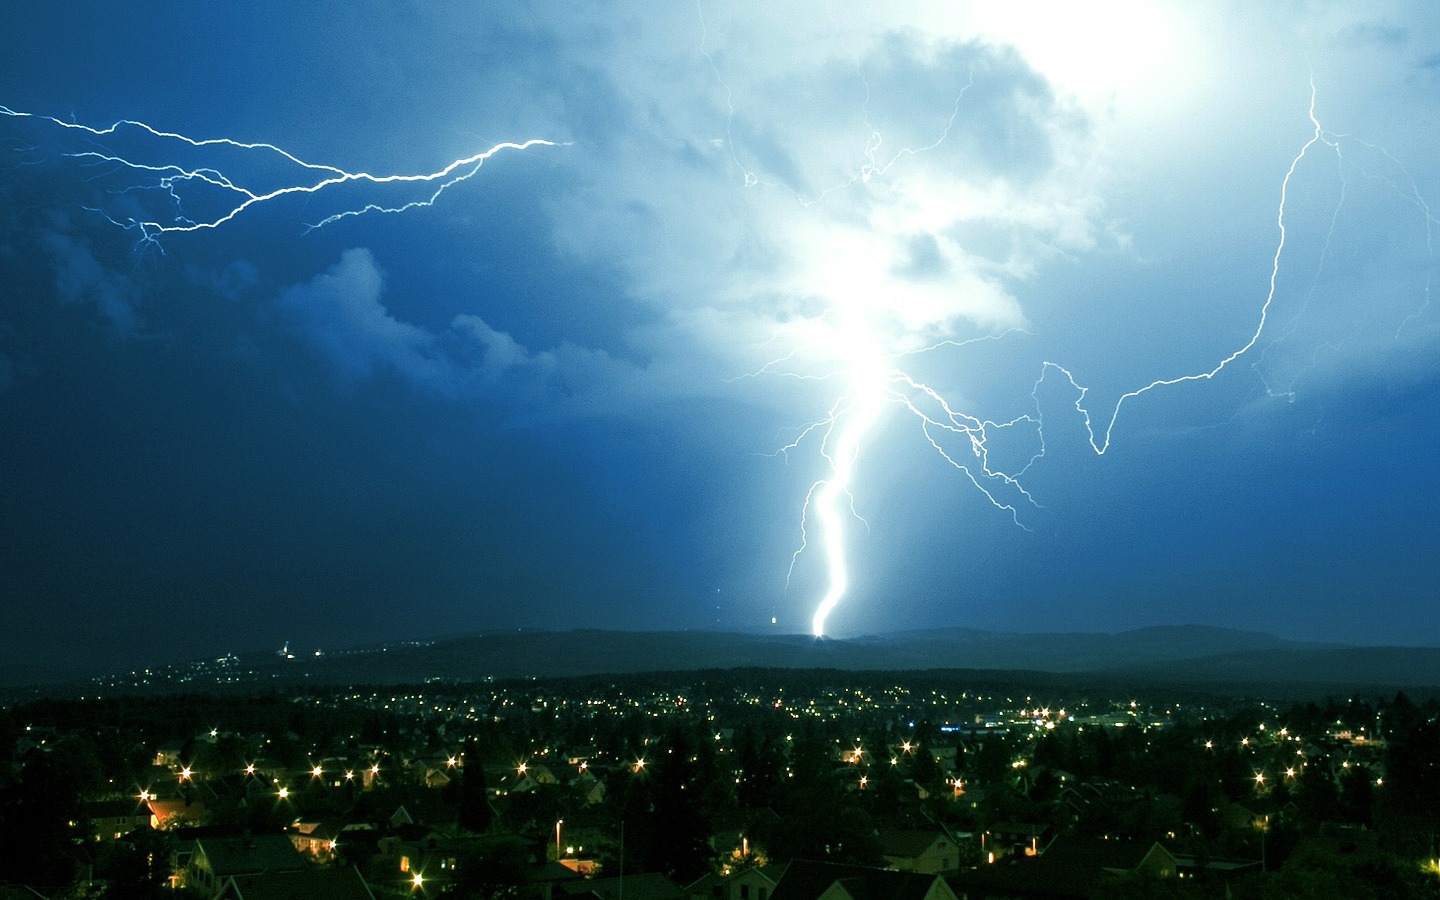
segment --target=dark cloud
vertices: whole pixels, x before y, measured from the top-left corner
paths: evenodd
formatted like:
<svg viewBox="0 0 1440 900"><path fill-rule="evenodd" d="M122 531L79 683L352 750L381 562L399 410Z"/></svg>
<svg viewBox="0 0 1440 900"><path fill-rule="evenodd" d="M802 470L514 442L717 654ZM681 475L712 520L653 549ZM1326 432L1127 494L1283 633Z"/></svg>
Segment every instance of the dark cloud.
<svg viewBox="0 0 1440 900"><path fill-rule="evenodd" d="M121 338L135 337L140 327L138 290L128 277L110 271L97 259L90 248L69 235L49 230L43 237L43 244L53 259L57 293L63 303L90 305L106 320L114 333Z"/></svg>

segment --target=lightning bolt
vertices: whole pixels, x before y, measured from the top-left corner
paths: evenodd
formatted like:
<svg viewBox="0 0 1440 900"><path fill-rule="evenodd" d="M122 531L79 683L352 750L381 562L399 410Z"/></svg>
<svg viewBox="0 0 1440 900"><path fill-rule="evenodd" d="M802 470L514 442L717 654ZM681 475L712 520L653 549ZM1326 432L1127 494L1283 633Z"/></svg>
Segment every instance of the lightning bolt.
<svg viewBox="0 0 1440 900"><path fill-rule="evenodd" d="M125 119L101 128L0 106L0 115L46 122L77 133L86 140L115 138L122 132L133 131L163 143L210 152L226 148L279 161L296 175L278 186L258 187L259 174L244 178L211 166L191 167L177 161L147 162L101 148L66 152L65 157L133 172L147 179L120 192L128 194L147 189L159 191L175 210L166 218L116 214L93 210L121 228L138 232L140 242L158 247L161 236L221 228L251 208L295 195L314 195L329 192L349 183L380 188L418 186L420 195L394 203L369 201L334 212L307 227L313 230L346 218L373 213L398 213L433 205L448 189L477 175L488 160L504 151L523 151L536 147L558 147L565 143L536 138L518 142L505 141L455 160L431 172L376 174L309 162L271 143L242 141L226 137L197 139L180 133L164 131L142 121ZM218 210L210 215L192 218L185 210L203 197Z"/></svg>
<svg viewBox="0 0 1440 900"><path fill-rule="evenodd" d="M1310 97L1308 116L1314 131L1292 160L1282 180L1276 219L1278 238L1272 258L1267 291L1260 307L1255 328L1247 340L1208 370L1155 380L1142 387L1123 393L1112 408L1102 436L1098 438L1090 410L1085 406L1084 401L1089 389L1079 383L1069 369L1050 360L1044 362L1032 396L1036 396L1047 374L1057 370L1078 393L1074 405L1082 418L1092 450L1098 455L1104 455L1111 446L1113 430L1125 403L1156 389L1194 381L1209 381L1255 347L1266 328L1275 295L1287 238L1285 215L1291 181L1308 152L1318 143L1325 143L1339 152L1338 144L1328 138L1315 112L1316 88L1312 77L1310 81Z"/></svg>
<svg viewBox="0 0 1440 900"><path fill-rule="evenodd" d="M1303 162L1320 146L1329 149L1343 169L1342 136L1325 130L1316 112L1317 90L1312 76L1307 116L1312 129L1289 163L1281 180L1274 222L1277 234L1266 289L1248 337L1206 369L1156 379L1123 394L1105 413L1097 413L1087 401L1090 391L1065 364L1044 359L1030 393L1035 410L1004 421L986 420L955 408L940 391L911 376L900 365L903 356L928 354L980 340L1000 340L1014 331L963 341L941 342L910 353L886 353L881 324L858 316L841 301L835 303L838 315L817 341L849 365L822 375L807 375L791 366L797 351L768 364L756 373L841 382L843 388L825 416L800 430L799 435L778 452L787 457L804 442L817 439L825 474L810 485L800 514L800 544L792 554L786 580L787 592L800 558L814 546L824 558L825 586L810 623L814 636L824 636L828 618L851 589L847 522L866 522L856 509L853 493L863 452L888 406L898 406L918 424L923 439L943 461L963 474L988 502L1022 528L1021 508L1039 506L1021 481L1028 470L1045 455L1044 421L1039 396L1041 387L1052 374L1062 378L1075 392L1073 407L1084 425L1092 452L1101 457L1111 448L1122 409L1147 393L1190 382L1210 381L1258 348L1269 327L1288 241L1287 214L1292 184ZM921 148L904 148L882 163L875 159L883 137L869 122L869 84L865 84L865 125L871 132L863 150L864 163L836 184L808 197L787 185L779 185L804 207L822 203L836 191L869 184L903 159L939 147L948 135L974 78L971 74L938 138ZM991 463L991 438L1004 429L1023 429L1035 448L1017 470L1008 471ZM1398 195L1421 211L1425 221L1425 245L1433 266L1432 236L1435 219L1412 179L1407 187L1391 184ZM1296 318L1303 316L1328 255L1345 195L1343 181L1314 279ZM733 144L729 153L747 188L776 187L743 165ZM724 90L727 115L736 115L733 94L707 51L706 58ZM1261 375L1269 397L1293 396L1293 386L1280 392ZM1423 304L1406 322L1421 315L1429 305L1430 277L1427 273ZM727 142L734 129L727 125Z"/></svg>

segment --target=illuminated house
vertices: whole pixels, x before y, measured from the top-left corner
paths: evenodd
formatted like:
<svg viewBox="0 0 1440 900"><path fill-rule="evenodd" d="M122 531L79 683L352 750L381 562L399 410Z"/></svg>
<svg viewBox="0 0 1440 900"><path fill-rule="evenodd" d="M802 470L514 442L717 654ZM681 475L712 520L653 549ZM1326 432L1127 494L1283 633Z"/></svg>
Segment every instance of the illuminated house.
<svg viewBox="0 0 1440 900"><path fill-rule="evenodd" d="M164 830L201 825L205 823L207 815L207 809L203 803L180 799L150 799L148 803L151 827L157 830Z"/></svg>
<svg viewBox="0 0 1440 900"><path fill-rule="evenodd" d="M312 821L297 821L292 827L291 839L297 850L322 863L332 860L340 836L341 826L335 823Z"/></svg>

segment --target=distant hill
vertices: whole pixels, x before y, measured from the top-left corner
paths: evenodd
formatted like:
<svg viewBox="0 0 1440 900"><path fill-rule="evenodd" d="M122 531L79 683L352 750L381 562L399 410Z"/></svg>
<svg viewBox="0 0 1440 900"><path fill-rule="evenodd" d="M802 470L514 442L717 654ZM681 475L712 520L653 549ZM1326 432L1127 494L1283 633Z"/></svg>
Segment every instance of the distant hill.
<svg viewBox="0 0 1440 900"><path fill-rule="evenodd" d="M1270 634L1199 626L1165 626L1108 634L1086 633L1019 634L956 628L898 632L843 640L791 634L751 634L702 631L634 632L595 630L550 631L518 630L283 659L272 653L245 655L221 672L198 664L169 667L148 683L151 689L191 690L225 686L241 689L290 684L405 683L751 668L895 671L951 669L1017 674L1084 675L1086 682L1165 684L1222 689L1251 694L1343 693L1363 688L1440 690L1440 648L1358 647L1285 641ZM106 679L111 686L123 686L123 679Z"/></svg>

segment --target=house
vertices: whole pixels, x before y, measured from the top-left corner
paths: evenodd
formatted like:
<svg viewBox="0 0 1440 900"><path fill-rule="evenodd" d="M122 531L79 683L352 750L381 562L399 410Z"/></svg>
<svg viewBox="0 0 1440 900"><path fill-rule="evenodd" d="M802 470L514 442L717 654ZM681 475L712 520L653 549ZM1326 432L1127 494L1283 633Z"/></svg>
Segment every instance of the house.
<svg viewBox="0 0 1440 900"><path fill-rule="evenodd" d="M1108 875L1140 874L1161 878L1174 877L1179 869L1175 857L1157 843L1071 838L1057 838L1041 856L1015 854L1004 860L957 874L953 880L960 900L988 900L993 897L1008 900L1080 900L1094 896L1095 885Z"/></svg>
<svg viewBox="0 0 1440 900"><path fill-rule="evenodd" d="M783 867L769 866L765 867L750 867L731 871L727 874L709 873L687 886L684 892L690 900L770 900L777 882L783 871Z"/></svg>
<svg viewBox="0 0 1440 900"><path fill-rule="evenodd" d="M660 873L641 873L622 877L581 880L557 883L552 896L556 898L574 898L578 900L650 900L685 900L685 894L681 889Z"/></svg>
<svg viewBox="0 0 1440 900"><path fill-rule="evenodd" d="M375 895L357 869L351 868L321 868L231 876L220 893L219 900L375 900Z"/></svg>
<svg viewBox="0 0 1440 900"><path fill-rule="evenodd" d="M937 875L799 860L789 863L776 885L770 900L957 900L957 896L945 880Z"/></svg>
<svg viewBox="0 0 1440 900"><path fill-rule="evenodd" d="M942 830L889 830L880 832L878 837L881 849L889 868L905 872L917 872L925 874L943 874L957 870L960 866L960 851L955 841Z"/></svg>
<svg viewBox="0 0 1440 900"><path fill-rule="evenodd" d="M1178 871L1177 858L1157 842L1149 843L1119 840L1090 839L1064 836L1056 838L1046 852L1046 858L1053 863L1094 866L1107 873L1116 874L1134 873L1162 877L1174 877Z"/></svg>
<svg viewBox="0 0 1440 900"><path fill-rule="evenodd" d="M552 900L557 895L564 897L563 885L580 881L587 876L568 865L566 861L546 861L535 866L530 873L529 880L521 889L520 895L531 900Z"/></svg>
<svg viewBox="0 0 1440 900"><path fill-rule="evenodd" d="M299 820L292 825L291 839L297 850L320 862L327 862L333 857L342 827L340 823L325 821L312 821Z"/></svg>
<svg viewBox="0 0 1440 900"><path fill-rule="evenodd" d="M401 801L387 819L390 827L397 828L407 825L419 825L449 831L458 829L459 804L447 802L435 794L426 793L414 795Z"/></svg>
<svg viewBox="0 0 1440 900"><path fill-rule="evenodd" d="M149 823L152 828L158 830L167 830L204 824L207 816L207 809L203 803L186 799L152 799L146 802L150 816Z"/></svg>
<svg viewBox="0 0 1440 900"><path fill-rule="evenodd" d="M496 793L522 793L533 790L542 785L554 785L560 783L552 771L544 764L524 763L509 772L499 780L500 786Z"/></svg>
<svg viewBox="0 0 1440 900"><path fill-rule="evenodd" d="M377 871L390 870L398 883L417 886L428 885L434 890L441 890L453 881L459 864L476 844L476 837L457 837L419 826L407 826L399 830L405 834L387 836L380 841Z"/></svg>
<svg viewBox="0 0 1440 900"><path fill-rule="evenodd" d="M91 801L84 804L83 815L90 823L93 840L116 840L137 829L150 827L152 816L149 807L132 798L115 800Z"/></svg>
<svg viewBox="0 0 1440 900"><path fill-rule="evenodd" d="M185 874L185 885L194 889L211 898L218 898L232 877L291 871L304 871L309 865L286 834L271 834L235 838L204 837L196 839Z"/></svg>
<svg viewBox="0 0 1440 900"><path fill-rule="evenodd" d="M997 858L1010 854L1034 856L1044 853L1054 835L1054 829L1047 823L1013 822L1001 822L995 824L982 838L982 849L988 856L992 855Z"/></svg>

